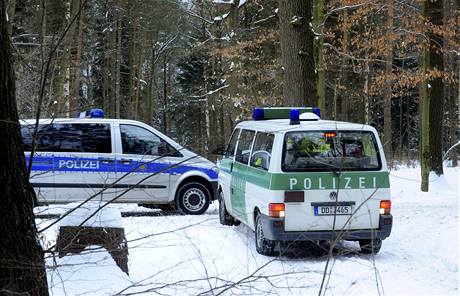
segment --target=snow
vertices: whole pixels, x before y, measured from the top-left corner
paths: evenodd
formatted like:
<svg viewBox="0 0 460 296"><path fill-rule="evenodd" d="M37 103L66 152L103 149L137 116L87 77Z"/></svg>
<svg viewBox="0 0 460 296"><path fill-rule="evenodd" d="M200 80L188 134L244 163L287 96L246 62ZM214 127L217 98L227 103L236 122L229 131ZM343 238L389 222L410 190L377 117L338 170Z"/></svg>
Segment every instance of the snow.
<svg viewBox="0 0 460 296"><path fill-rule="evenodd" d="M87 247L81 254L72 255L68 255L61 258L56 257L52 264L58 268L48 269L48 282L50 295L110 295L131 285L131 278L119 269L110 254L99 246Z"/></svg>
<svg viewBox="0 0 460 296"><path fill-rule="evenodd" d="M119 210L114 207L110 205L105 207L100 210L97 210L106 203L94 202L87 202L87 203L79 207L79 203L70 203L64 206L63 207L65 215L62 219L58 224L58 226L78 226L103 227L110 227L119 228L123 227L122 224L121 214ZM75 208L77 209L71 212L69 211Z"/></svg>
<svg viewBox="0 0 460 296"><path fill-rule="evenodd" d="M87 250L81 255L66 256L55 261L51 258L47 258L48 278L52 295L76 294L111 295L128 288L121 294L148 291L147 295L164 294L168 295L211 294L229 294L265 295L269 294L294 295L318 294L327 259L326 253L320 249L300 244L293 246L283 256L271 258L256 253L253 232L243 225L235 227L219 225L217 206L215 202L203 216L192 216L127 217L121 220L127 237L129 250L129 277L121 271L103 249ZM445 176L430 175L430 193L420 192L420 169L406 167L391 171L393 228L391 236L383 242L382 250L375 256L358 253L359 246L354 242L344 242L337 246L330 264L330 277L326 278L326 295L426 294L459 295L459 184L459 168L445 168ZM49 244L54 242L57 228L51 228L43 234ZM117 210L132 211L136 205L113 205ZM40 228L48 225L53 220L36 220ZM47 210L55 211L58 207Z"/></svg>
<svg viewBox="0 0 460 296"><path fill-rule="evenodd" d="M213 0L212 2L216 4L232 4L235 2L232 0Z"/></svg>
<svg viewBox="0 0 460 296"><path fill-rule="evenodd" d="M229 14L230 13L225 13L225 14L218 16L214 17L214 21L221 21L226 18Z"/></svg>

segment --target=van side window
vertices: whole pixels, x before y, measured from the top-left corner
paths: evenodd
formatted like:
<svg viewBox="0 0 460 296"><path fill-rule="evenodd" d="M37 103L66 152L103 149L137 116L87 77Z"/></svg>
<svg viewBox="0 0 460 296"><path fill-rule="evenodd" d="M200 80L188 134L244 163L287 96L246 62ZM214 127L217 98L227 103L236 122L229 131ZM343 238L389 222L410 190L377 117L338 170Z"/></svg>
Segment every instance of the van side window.
<svg viewBox="0 0 460 296"><path fill-rule="evenodd" d="M251 146L254 138L255 133L254 131L246 130L242 130L238 143L236 153L235 160L238 162L245 163L243 164L248 164L249 159L251 150Z"/></svg>
<svg viewBox="0 0 460 296"><path fill-rule="evenodd" d="M237 143L239 134L240 134L240 129L235 129L229 142L227 148L226 152L225 157L232 157L234 156Z"/></svg>
<svg viewBox="0 0 460 296"><path fill-rule="evenodd" d="M251 156L250 165L264 170L268 170L270 163L272 150L274 139L274 135L272 134L257 132L254 144L252 151L253 151Z"/></svg>
<svg viewBox="0 0 460 296"><path fill-rule="evenodd" d="M54 124L39 125L36 144L36 151L59 152L77 152L100 153L111 153L111 141L110 124L99 124L81 123L77 124L53 123ZM20 128L25 151L31 151L32 147L32 140L34 125L28 126L24 125Z"/></svg>
<svg viewBox="0 0 460 296"><path fill-rule="evenodd" d="M182 156L177 150L160 138L153 133L146 129L138 126L133 125L121 124L120 127L122 146L122 153L125 154L148 155L161 156L174 156L178 157Z"/></svg>

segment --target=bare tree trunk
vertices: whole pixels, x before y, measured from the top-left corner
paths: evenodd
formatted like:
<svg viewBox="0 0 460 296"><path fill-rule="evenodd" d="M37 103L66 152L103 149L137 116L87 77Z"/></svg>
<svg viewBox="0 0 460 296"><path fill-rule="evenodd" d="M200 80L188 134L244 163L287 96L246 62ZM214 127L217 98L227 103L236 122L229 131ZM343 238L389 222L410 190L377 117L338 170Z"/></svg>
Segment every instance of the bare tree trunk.
<svg viewBox="0 0 460 296"><path fill-rule="evenodd" d="M155 41L156 37L154 33L149 33L150 38L146 39L148 40L147 44L152 45L150 46L151 50L150 65L148 73L148 79L146 76L146 80L148 83L146 90L145 102L146 104L146 110L144 120L153 126L154 125L153 114L154 107L153 100L154 96L155 74L155 63L156 55L155 48L153 45Z"/></svg>
<svg viewBox="0 0 460 296"><path fill-rule="evenodd" d="M324 24L323 26L324 18L324 0L317 0L314 7L314 19L315 29L319 35L315 40L316 57L317 81L317 86L316 84L317 92L318 102L317 106L320 108L322 117L326 119L326 110L325 106L326 102L325 89L325 66L326 66L324 58Z"/></svg>
<svg viewBox="0 0 460 296"><path fill-rule="evenodd" d="M451 111L452 115L450 116L452 117L450 133L451 135L451 142L455 142L456 140L456 129L460 129L460 119L459 117L458 120L455 115L455 112ZM460 59L459 59L457 65L459 71L458 92L457 107L455 107L455 96L452 96L453 104L452 102L453 108L452 110L456 110L459 114L460 118L460 112L459 113L460 105ZM458 165L458 150L453 152L452 161L452 166L455 166L454 167ZM455 123L456 119L457 119L457 123L456 125Z"/></svg>
<svg viewBox="0 0 460 296"><path fill-rule="evenodd" d="M33 202L35 194L28 181L18 119L15 92L15 81L10 50L10 40L5 17L6 13L5 0L0 0L0 126L0 146L2 147L0 173L1 186L0 193L1 204L0 211L0 231L2 235L0 241L0 293L11 295L48 295L47 283L43 253L42 249L37 239L37 233L33 211Z"/></svg>
<svg viewBox="0 0 460 296"><path fill-rule="evenodd" d="M349 102L350 98L345 94L347 93L346 88L346 84L348 84L348 59L347 55L349 51L349 27L348 23L349 19L348 15L348 11L346 9L343 11L342 26L342 49L343 55L341 61L340 74L339 81L341 89L339 87L340 96L339 94L340 102L340 114L339 118L345 121L349 120Z"/></svg>
<svg viewBox="0 0 460 296"><path fill-rule="evenodd" d="M438 176L443 174L443 165L442 161L443 153L443 131L442 127L444 111L443 107L445 102L443 81L442 77L437 77L428 82L430 86L428 90L430 93L430 112L429 116L430 124L430 130L429 134L431 159L431 171L434 171ZM442 49L444 44L442 36L434 32L430 32L429 36L430 42L429 62L431 69L436 69L442 72L444 68ZM427 11L430 22L434 25L439 26L443 26L443 0L435 0L431 1L427 1Z"/></svg>
<svg viewBox="0 0 460 296"><path fill-rule="evenodd" d="M429 125L430 123L429 118L430 94L427 90L427 82L424 83L421 94L421 110L420 114L421 120L420 119L421 125L420 131L421 147L420 157L421 161L421 191L426 192L429 190L429 183L430 161L429 129ZM422 58L422 66L426 72L428 65L428 51L429 50L425 49Z"/></svg>
<svg viewBox="0 0 460 296"><path fill-rule="evenodd" d="M369 90L370 72L370 68L368 56L368 54L366 51L364 70L364 80L365 78L364 85L364 123L369 125L370 121L370 105Z"/></svg>
<svg viewBox="0 0 460 296"><path fill-rule="evenodd" d="M457 117L456 115L457 111L455 92L454 86L450 83L444 83L444 87L445 95L447 102L448 106L448 118L449 142L449 146L453 146L457 142L456 139ZM445 44L444 61L445 69L447 73L455 73L455 56L452 52L452 47L449 43L446 36ZM446 31L450 30L448 22L454 19L456 10L456 4L454 0L444 0L444 26ZM458 164L457 149L451 152L452 167L456 167ZM460 63L457 65L460 66Z"/></svg>
<svg viewBox="0 0 460 296"><path fill-rule="evenodd" d="M314 106L317 104L316 91L316 83L314 59L313 40L314 35L309 24L311 20L312 12L312 1L279 0L280 33L282 61L284 69L283 90L284 104L294 106L303 106L301 105Z"/></svg>
<svg viewBox="0 0 460 296"><path fill-rule="evenodd" d="M392 96L392 78L393 52L393 47L392 36L393 28L394 6L393 0L387 0L387 34L391 36L387 39L388 45L388 50L386 55L385 76L385 84L383 92L384 98L384 148L386 157L389 161L389 165L391 166L393 160L392 137L392 116L391 112Z"/></svg>
<svg viewBox="0 0 460 296"><path fill-rule="evenodd" d="M438 175L443 174L442 159L442 127L443 105L444 101L443 94L443 85L441 76L432 79L424 81L424 96L422 120L422 151L421 155L422 171L422 178L421 191L428 191L429 187L429 172L433 171ZM426 34L429 40L423 55L423 67L425 71L436 70L443 71L443 57L441 51L443 44L443 40L441 36L435 33L429 26L426 30ZM443 20L442 14L443 0L425 0L423 8L424 15L432 25L442 26Z"/></svg>
<svg viewBox="0 0 460 296"><path fill-rule="evenodd" d="M166 54L164 55L163 66L163 119L163 129L164 133L168 134L168 127L169 129L168 122L168 64Z"/></svg>
<svg viewBox="0 0 460 296"><path fill-rule="evenodd" d="M141 50L138 42L139 36L143 32L139 32L140 28L136 19L133 13L133 8L128 2L127 6L129 23L128 21L128 28L129 44L128 49L129 53L128 62L129 76L128 101L130 105L128 109L128 113L132 118L137 119L138 117L139 103L137 99L136 94L138 87L137 81L138 81L138 60Z"/></svg>
<svg viewBox="0 0 460 296"><path fill-rule="evenodd" d="M115 117L119 119L121 115L120 113L121 107L120 109L121 103L121 92L120 88L121 78L121 61L122 57L121 54L122 46L121 48L122 26L122 19L123 11L122 13L123 4L123 0L118 0L117 10L116 33L116 45L115 56L116 54L115 61Z"/></svg>
<svg viewBox="0 0 460 296"><path fill-rule="evenodd" d="M72 113L76 113L80 108L80 87L81 65L81 55L83 43L83 35L84 17L84 13L83 0L79 0L77 8L75 7L77 13L79 13L79 17L77 25L78 27L76 37L74 40L76 41L76 48L74 60L73 71L73 76L71 93L70 100L70 109Z"/></svg>

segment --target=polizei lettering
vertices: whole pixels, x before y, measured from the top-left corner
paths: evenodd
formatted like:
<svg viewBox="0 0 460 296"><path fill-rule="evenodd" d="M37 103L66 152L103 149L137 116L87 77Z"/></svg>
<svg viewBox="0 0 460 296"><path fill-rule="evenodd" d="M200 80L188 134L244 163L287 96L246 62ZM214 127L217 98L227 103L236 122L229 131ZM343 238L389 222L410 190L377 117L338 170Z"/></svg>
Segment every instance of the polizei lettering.
<svg viewBox="0 0 460 296"><path fill-rule="evenodd" d="M59 160L59 168L76 169L84 169L95 170L99 169L99 161L95 160Z"/></svg>
<svg viewBox="0 0 460 296"><path fill-rule="evenodd" d="M289 178L289 186L290 190L310 190L308 189L323 190L338 189L339 186L341 190L342 189L356 189L377 188L378 181L376 176L345 176L340 178L336 177L316 177L294 178Z"/></svg>

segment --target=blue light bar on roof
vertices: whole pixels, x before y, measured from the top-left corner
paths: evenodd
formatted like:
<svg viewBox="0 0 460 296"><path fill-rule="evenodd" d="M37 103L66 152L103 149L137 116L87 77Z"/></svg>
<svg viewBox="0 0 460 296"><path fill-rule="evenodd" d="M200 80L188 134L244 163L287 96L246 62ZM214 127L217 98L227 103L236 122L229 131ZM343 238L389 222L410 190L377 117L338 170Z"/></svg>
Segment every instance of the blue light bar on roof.
<svg viewBox="0 0 460 296"><path fill-rule="evenodd" d="M293 125L300 124L300 113L298 109L291 109L290 114L290 125Z"/></svg>
<svg viewBox="0 0 460 296"><path fill-rule="evenodd" d="M81 118L104 118L104 113L102 109L98 108L94 108L87 111L81 112L80 112L78 117Z"/></svg>
<svg viewBox="0 0 460 296"><path fill-rule="evenodd" d="M320 109L317 107L263 107L265 108L259 107L255 107L252 114L253 120L258 120L281 119L291 119L291 110L295 109L298 110L299 115L303 113L314 113L320 117Z"/></svg>
<svg viewBox="0 0 460 296"><path fill-rule="evenodd" d="M321 112L319 107L313 107L313 113L316 114L320 119L321 117Z"/></svg>
<svg viewBox="0 0 460 296"><path fill-rule="evenodd" d="M263 120L264 118L264 110L263 108L259 108L255 107L257 108L253 108L253 115L252 113L253 120Z"/></svg>

